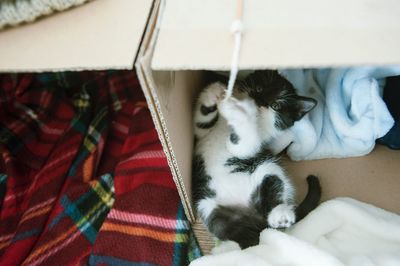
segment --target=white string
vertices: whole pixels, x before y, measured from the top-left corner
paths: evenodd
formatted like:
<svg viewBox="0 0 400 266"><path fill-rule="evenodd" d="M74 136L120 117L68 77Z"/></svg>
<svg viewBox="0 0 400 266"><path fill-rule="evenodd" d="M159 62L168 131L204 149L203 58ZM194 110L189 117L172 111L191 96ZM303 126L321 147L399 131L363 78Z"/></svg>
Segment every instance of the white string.
<svg viewBox="0 0 400 266"><path fill-rule="evenodd" d="M243 27L242 22L239 18L232 23L232 25L231 30L234 35L234 46L230 72L228 84L225 94L225 96L224 100L226 100L231 97L236 79L238 71L239 58L241 43L242 33Z"/></svg>

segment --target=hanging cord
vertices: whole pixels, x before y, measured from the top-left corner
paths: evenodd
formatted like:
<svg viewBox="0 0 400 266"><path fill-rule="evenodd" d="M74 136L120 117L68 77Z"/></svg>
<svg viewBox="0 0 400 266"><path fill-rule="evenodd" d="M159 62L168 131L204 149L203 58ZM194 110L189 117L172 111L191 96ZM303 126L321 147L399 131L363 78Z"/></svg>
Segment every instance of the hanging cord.
<svg viewBox="0 0 400 266"><path fill-rule="evenodd" d="M231 31L234 36L234 46L231 64L231 66L228 84L225 94L224 100L226 100L232 96L234 86L238 72L239 57L241 44L242 35L243 27L242 19L243 15L243 0L237 0L237 6L235 19L231 26Z"/></svg>

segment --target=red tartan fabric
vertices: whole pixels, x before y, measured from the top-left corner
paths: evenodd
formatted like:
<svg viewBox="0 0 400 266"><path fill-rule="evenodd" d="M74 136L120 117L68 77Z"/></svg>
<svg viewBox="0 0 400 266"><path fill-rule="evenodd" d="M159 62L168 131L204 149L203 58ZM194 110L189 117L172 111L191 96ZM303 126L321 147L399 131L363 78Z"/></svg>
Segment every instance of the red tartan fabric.
<svg viewBox="0 0 400 266"><path fill-rule="evenodd" d="M76 73L0 75L0 265L174 265L187 264L189 260L190 228L185 216L164 155L136 77L132 71L86 72ZM193 250L198 253L195 246L190 249L193 257Z"/></svg>

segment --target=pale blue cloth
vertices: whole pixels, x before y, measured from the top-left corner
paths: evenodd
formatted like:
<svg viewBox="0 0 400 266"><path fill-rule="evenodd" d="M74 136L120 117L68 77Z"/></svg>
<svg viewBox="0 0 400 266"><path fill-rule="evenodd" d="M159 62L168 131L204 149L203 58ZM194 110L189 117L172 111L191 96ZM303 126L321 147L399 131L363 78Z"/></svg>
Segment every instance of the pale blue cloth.
<svg viewBox="0 0 400 266"><path fill-rule="evenodd" d="M294 125L286 135L278 140L286 142L279 144L282 149L292 143L288 148L287 152L292 160L305 160L327 158L338 158L366 155L373 149L376 139L385 135L393 127L394 121L383 100L382 95L385 77L400 75L400 66L392 66L390 67L362 67L327 69L311 69L303 70L299 69L283 70L278 71L292 83L300 95L315 98L319 104L306 116Z"/></svg>

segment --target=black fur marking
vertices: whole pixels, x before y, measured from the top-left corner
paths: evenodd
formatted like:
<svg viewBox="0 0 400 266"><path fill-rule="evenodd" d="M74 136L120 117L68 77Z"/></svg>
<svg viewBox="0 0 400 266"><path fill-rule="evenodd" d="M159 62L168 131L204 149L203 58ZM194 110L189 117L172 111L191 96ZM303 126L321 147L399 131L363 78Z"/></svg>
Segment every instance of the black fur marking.
<svg viewBox="0 0 400 266"><path fill-rule="evenodd" d="M230 173L243 172L247 172L251 174L256 170L258 166L266 161L273 159L274 157L270 151L264 143L259 152L257 153L252 157L244 158L232 157L227 160L225 164L225 166L229 166L233 167L233 169Z"/></svg>
<svg viewBox="0 0 400 266"><path fill-rule="evenodd" d="M278 129L283 130L284 130L294 125L295 121L292 117L293 116L287 108L285 108L278 112L276 113L277 117L276 122L275 120L275 125Z"/></svg>
<svg viewBox="0 0 400 266"><path fill-rule="evenodd" d="M216 114L216 115L212 120L208 122L200 123L199 122L197 123L196 124L197 127L203 129L207 129L211 128L217 123L218 119L218 114Z"/></svg>
<svg viewBox="0 0 400 266"><path fill-rule="evenodd" d="M251 98L253 98L258 106L269 107L278 103L281 109L283 103L282 99L286 99L288 97L297 95L293 86L288 80L283 77L276 71L266 70L256 71L249 75L243 80L238 82L238 87L247 92Z"/></svg>
<svg viewBox="0 0 400 266"><path fill-rule="evenodd" d="M272 209L278 205L283 203L282 193L284 189L284 185L282 180L278 176L274 175L268 175L264 177L262 182L253 193L251 198L254 206L257 211L266 219L269 213Z"/></svg>
<svg viewBox="0 0 400 266"><path fill-rule="evenodd" d="M214 190L210 189L208 184L211 178L210 176L206 174L205 169L204 162L203 158L199 155L195 155L192 162L192 182L193 200L195 204L196 204L202 199L209 197L215 197L216 194Z"/></svg>
<svg viewBox="0 0 400 266"><path fill-rule="evenodd" d="M230 141L234 144L238 144L240 140L240 137L238 136L233 128L233 127L230 126L230 132L231 130L230 137Z"/></svg>
<svg viewBox="0 0 400 266"><path fill-rule="evenodd" d="M308 188L308 192L305 198L296 209L295 214L296 212L296 221L300 221L302 219L310 212L318 206L321 196L322 191L318 177L317 177L313 175L309 175L307 178Z"/></svg>
<svg viewBox="0 0 400 266"><path fill-rule="evenodd" d="M238 144L240 139L238 135L236 133L232 132L230 135L230 141L234 144Z"/></svg>
<svg viewBox="0 0 400 266"><path fill-rule="evenodd" d="M222 240L232 240L238 243L242 249L258 244L261 231L267 227L267 223L265 219L253 209L237 206L219 206L213 210L206 222L210 232Z"/></svg>
<svg viewBox="0 0 400 266"><path fill-rule="evenodd" d="M207 115L211 113L216 111L217 110L217 106L216 104L208 107L204 105L201 105L200 110L203 115Z"/></svg>
<svg viewBox="0 0 400 266"><path fill-rule="evenodd" d="M244 79L238 82L239 89L247 92L249 96L255 100L257 106L261 107L272 108L278 117L275 126L282 130L289 128L297 121L301 119L304 115L313 109L317 102L315 99L300 96L296 94L296 91L290 82L276 71L266 70L261 71L256 71L248 76Z"/></svg>
<svg viewBox="0 0 400 266"><path fill-rule="evenodd" d="M294 125L294 123L302 118L309 112L317 105L317 101L311 98L304 97L296 95L292 95L285 98L285 104L282 104L280 109L276 113L278 117L275 124L276 127L282 130L286 129Z"/></svg>

